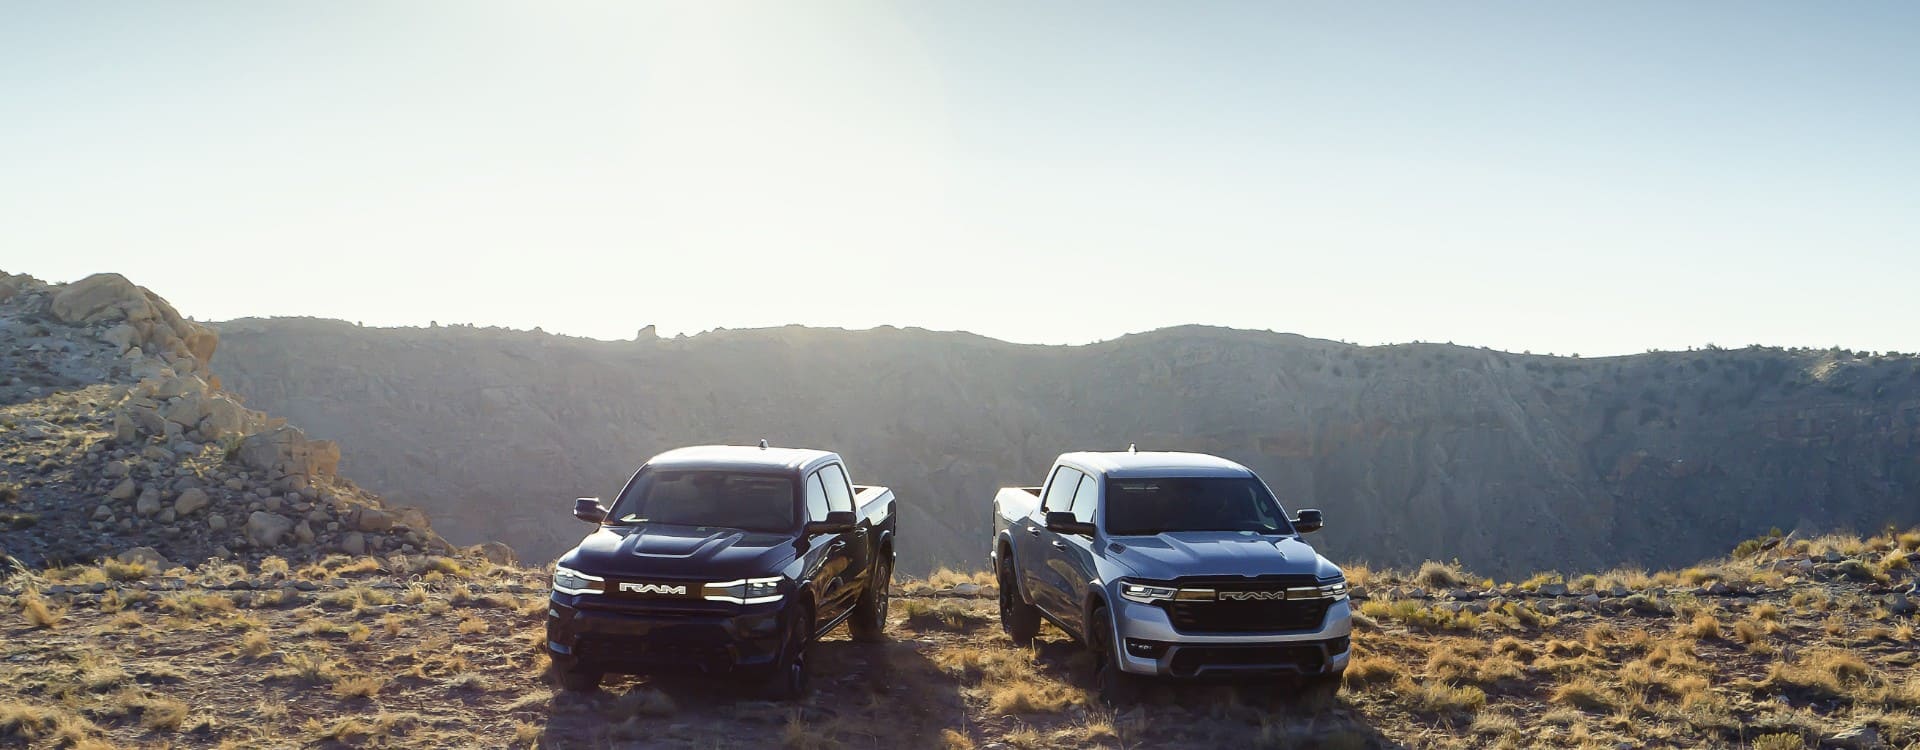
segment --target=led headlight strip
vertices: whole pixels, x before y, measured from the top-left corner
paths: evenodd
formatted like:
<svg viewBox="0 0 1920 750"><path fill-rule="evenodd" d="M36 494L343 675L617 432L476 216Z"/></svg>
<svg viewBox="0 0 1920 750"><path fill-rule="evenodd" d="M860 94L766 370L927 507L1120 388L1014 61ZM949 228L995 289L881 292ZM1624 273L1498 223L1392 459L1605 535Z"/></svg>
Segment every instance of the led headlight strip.
<svg viewBox="0 0 1920 750"><path fill-rule="evenodd" d="M781 599L783 595L778 590L782 577L772 577L745 579L706 584L702 590L703 598L710 601L728 602L738 604L757 604L773 602Z"/></svg>
<svg viewBox="0 0 1920 750"><path fill-rule="evenodd" d="M556 565L553 575L552 584L553 590L559 593L575 595L600 595L606 592L606 579Z"/></svg>

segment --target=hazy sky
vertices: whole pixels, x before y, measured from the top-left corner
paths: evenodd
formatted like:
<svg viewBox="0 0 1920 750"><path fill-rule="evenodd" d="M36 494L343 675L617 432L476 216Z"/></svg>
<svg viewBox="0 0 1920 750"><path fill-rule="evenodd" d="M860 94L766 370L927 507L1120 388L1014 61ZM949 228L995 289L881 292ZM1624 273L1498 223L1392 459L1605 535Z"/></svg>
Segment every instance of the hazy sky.
<svg viewBox="0 0 1920 750"><path fill-rule="evenodd" d="M836 326L915 325L1031 342L1083 342L1182 322L1277 330L1369 343L1427 340L1593 355L1718 342L1920 350L1920 2L1813 2L921 3L53 2L0 1L0 269L64 281L105 269L124 273L200 319L311 314L390 326L467 321L619 339L652 322L665 333L795 323Z"/></svg>

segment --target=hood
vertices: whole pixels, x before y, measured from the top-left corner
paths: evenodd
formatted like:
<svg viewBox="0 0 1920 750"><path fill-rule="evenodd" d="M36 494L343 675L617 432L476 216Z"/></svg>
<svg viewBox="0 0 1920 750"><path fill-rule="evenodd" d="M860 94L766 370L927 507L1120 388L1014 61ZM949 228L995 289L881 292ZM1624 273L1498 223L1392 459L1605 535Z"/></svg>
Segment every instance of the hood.
<svg viewBox="0 0 1920 750"><path fill-rule="evenodd" d="M625 578L653 577L717 581L774 574L796 555L793 536L750 532L733 529L654 524L625 527L602 527L558 560L558 564L587 574Z"/></svg>
<svg viewBox="0 0 1920 750"><path fill-rule="evenodd" d="M1130 575L1153 580L1169 580L1189 576L1246 576L1311 574L1322 578L1340 574L1339 568L1319 555L1311 546L1294 537L1280 537L1228 531L1172 532L1149 536L1110 537L1105 551L1108 559L1127 568Z"/></svg>

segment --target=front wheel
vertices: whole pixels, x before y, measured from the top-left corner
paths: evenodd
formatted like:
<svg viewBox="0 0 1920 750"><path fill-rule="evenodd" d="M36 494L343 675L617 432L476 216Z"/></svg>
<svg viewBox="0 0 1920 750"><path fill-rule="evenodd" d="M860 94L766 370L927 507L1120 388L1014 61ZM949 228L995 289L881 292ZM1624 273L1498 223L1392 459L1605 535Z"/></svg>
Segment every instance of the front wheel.
<svg viewBox="0 0 1920 750"><path fill-rule="evenodd" d="M1141 679L1137 676L1122 670L1120 666L1120 654L1114 643L1114 623L1108 609L1103 606L1094 610L1088 622L1092 630L1088 643L1097 666L1096 681L1099 697L1110 706L1123 707L1138 702L1142 690Z"/></svg>
<svg viewBox="0 0 1920 750"><path fill-rule="evenodd" d="M762 686L762 693L771 700L782 701L798 700L805 695L809 685L809 670L806 653L813 621L811 613L802 606L786 626L781 651L774 664L772 673L767 676Z"/></svg>
<svg viewBox="0 0 1920 750"><path fill-rule="evenodd" d="M997 572L999 613L1003 629L1015 645L1024 646L1030 644L1039 631L1041 618L1038 609L1024 600L1020 592L1018 581L1011 562L1003 549Z"/></svg>
<svg viewBox="0 0 1920 750"><path fill-rule="evenodd" d="M565 690L571 692L591 692L597 690L603 678L603 673L595 671L574 669L566 669L554 668L553 673L555 681Z"/></svg>
<svg viewBox="0 0 1920 750"><path fill-rule="evenodd" d="M869 643L884 641L890 594L892 566L890 550L881 558L876 560L873 577L857 602L853 613L847 622L852 640Z"/></svg>

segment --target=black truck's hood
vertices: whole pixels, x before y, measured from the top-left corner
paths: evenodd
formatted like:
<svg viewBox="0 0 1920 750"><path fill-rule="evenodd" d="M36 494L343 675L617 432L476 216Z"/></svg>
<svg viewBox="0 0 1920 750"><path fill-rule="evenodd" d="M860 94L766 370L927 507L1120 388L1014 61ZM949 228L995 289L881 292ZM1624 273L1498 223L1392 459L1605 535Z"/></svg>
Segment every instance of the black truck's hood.
<svg viewBox="0 0 1920 750"><path fill-rule="evenodd" d="M717 581L774 574L797 554L794 537L782 534L748 532L735 529L654 524L603 528L583 539L579 545L558 559L558 564L590 575L629 578L652 577Z"/></svg>

